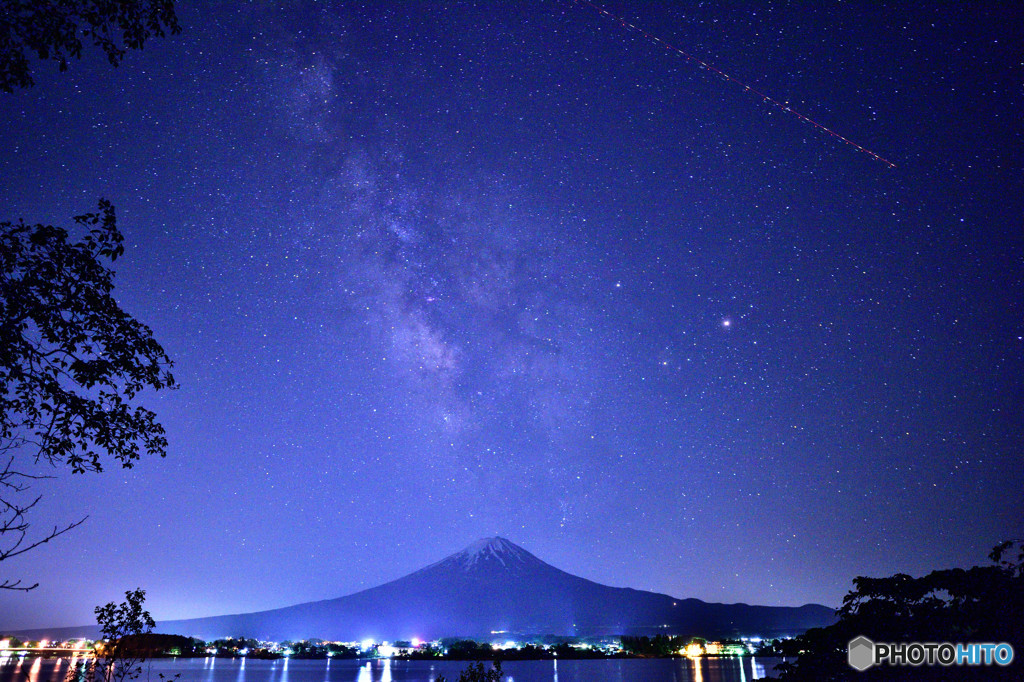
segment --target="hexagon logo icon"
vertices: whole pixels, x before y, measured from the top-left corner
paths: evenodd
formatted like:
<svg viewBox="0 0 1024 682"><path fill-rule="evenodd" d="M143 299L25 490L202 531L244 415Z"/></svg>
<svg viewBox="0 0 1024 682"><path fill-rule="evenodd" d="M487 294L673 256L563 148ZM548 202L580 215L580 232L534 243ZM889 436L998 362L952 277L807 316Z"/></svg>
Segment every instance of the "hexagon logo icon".
<svg viewBox="0 0 1024 682"><path fill-rule="evenodd" d="M848 662L851 667L858 671L863 671L871 667L874 663L874 645L873 641L863 636L859 636L848 643Z"/></svg>

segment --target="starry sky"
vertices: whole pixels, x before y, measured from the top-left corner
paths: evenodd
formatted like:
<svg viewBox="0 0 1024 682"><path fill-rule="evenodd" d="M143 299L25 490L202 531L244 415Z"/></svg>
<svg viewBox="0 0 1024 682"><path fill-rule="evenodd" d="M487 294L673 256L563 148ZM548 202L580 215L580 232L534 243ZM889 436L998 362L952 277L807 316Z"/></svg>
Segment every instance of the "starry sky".
<svg viewBox="0 0 1024 682"><path fill-rule="evenodd" d="M152 41L114 70L92 52L65 73L41 64L34 88L0 96L0 217L65 225L105 196L116 205L128 252L116 263L117 300L148 325L173 359L180 390L142 396L168 429L169 455L122 470L41 481L37 529L90 516L77 531L4 566L4 574L42 583L30 594L0 594L4 628L92 623L92 609L140 585L157 620L234 613L340 596L399 577L485 536L503 535L557 567L599 582L719 602L837 605L855 577L979 564L995 542L1024 534L1024 392L1022 104L1021 19L1009 4L604 1L602 6L896 164L893 169L578 2L236 2L205 0L179 4L182 35Z"/></svg>

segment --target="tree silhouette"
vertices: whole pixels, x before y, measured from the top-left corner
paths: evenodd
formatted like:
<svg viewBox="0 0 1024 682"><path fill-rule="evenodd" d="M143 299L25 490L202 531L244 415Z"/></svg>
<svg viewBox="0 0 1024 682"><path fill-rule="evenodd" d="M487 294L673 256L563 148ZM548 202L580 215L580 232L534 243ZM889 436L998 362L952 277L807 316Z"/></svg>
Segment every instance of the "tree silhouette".
<svg viewBox="0 0 1024 682"><path fill-rule="evenodd" d="M84 519L54 529L37 540L29 538L29 514L41 498L25 495L34 479L44 478L47 467L68 466L73 473L100 472L109 458L130 469L142 454L165 456L167 441L154 412L130 403L144 388L161 389L175 386L169 370L172 363L147 327L122 310L113 297L113 272L104 261L114 262L124 251L112 204L101 199L98 211L73 218L79 230L86 232L79 242L70 242L67 230L49 225L0 222L0 458L0 562L26 552L79 525ZM4 579L0 588L27 590L20 580Z"/></svg>
<svg viewBox="0 0 1024 682"><path fill-rule="evenodd" d="M147 659L143 648L139 646L142 637L151 633L155 623L149 612L143 609L145 591L138 588L125 593L126 601L119 604L111 602L104 606L95 608L96 617L102 633L102 641L97 643L95 656L83 662L82 666L69 668L67 682L125 682L137 679L142 673L141 664Z"/></svg>
<svg viewBox="0 0 1024 682"><path fill-rule="evenodd" d="M168 32L176 35L181 30L175 13L173 0L0 0L0 90L8 92L33 85L30 66L30 57L57 62L61 71L67 70L69 58L80 58L84 46L82 41L90 41L103 52L111 65L117 66L129 49L140 49L150 37L162 37Z"/></svg>
<svg viewBox="0 0 1024 682"><path fill-rule="evenodd" d="M978 680L1022 679L1020 659L1009 667L922 666L918 667L873 667L863 672L854 671L847 663L847 645L855 637L864 636L876 642L1009 642L1019 656L1024 650L1024 540L1011 540L998 545L989 555L992 565L960 569L937 570L919 578L901 574L880 578L854 578L854 589L844 598L837 623L829 627L810 630L792 643L799 654L794 662L779 665L783 680Z"/></svg>

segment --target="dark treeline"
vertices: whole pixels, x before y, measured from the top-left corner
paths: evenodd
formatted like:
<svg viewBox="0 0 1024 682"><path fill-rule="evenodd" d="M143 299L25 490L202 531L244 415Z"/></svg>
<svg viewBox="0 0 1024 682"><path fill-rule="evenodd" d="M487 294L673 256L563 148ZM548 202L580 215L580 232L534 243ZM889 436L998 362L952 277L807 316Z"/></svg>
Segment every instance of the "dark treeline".
<svg viewBox="0 0 1024 682"><path fill-rule="evenodd" d="M399 649L397 657L415 660L434 659L477 661L490 660L531 660L560 658L567 659L580 659L620 657L625 653L608 653L598 648L574 646L568 639L551 637L505 649L497 648L488 643L483 643L468 639L442 639L439 647L429 645L418 648L402 648L399 643L394 643Z"/></svg>
<svg viewBox="0 0 1024 682"><path fill-rule="evenodd" d="M631 656L652 657L671 657L683 655L687 647L694 643L704 648L707 644L707 639L696 637L688 637L659 634L653 637L643 636L623 636L620 641L624 653ZM745 648L742 640L725 639L716 642L719 646ZM756 655L765 655L763 647Z"/></svg>
<svg viewBox="0 0 1024 682"><path fill-rule="evenodd" d="M265 644L254 639L240 638L226 638L208 642L192 639L195 645L186 651L184 648L174 651L165 651L163 655L197 656L238 657L274 659L286 656L298 659L355 658L365 654L357 647L334 642L318 640L284 641L273 649L268 649Z"/></svg>
<svg viewBox="0 0 1024 682"><path fill-rule="evenodd" d="M706 640L658 634L654 637L640 636L622 636L622 649L630 654L647 657L663 657L676 656L692 642L704 644Z"/></svg>
<svg viewBox="0 0 1024 682"><path fill-rule="evenodd" d="M893 680L949 681L976 680L1024 680L1024 540L1010 540L999 545L989 554L992 564L964 569L940 569L918 578L903 574L880 578L860 577L854 579L854 588L845 598L836 624L825 628L817 628L783 644L788 654L796 656L796 660L778 665L783 680L795 682L855 682ZM898 666L878 665L861 672L853 670L847 662L849 642L860 635L881 643L933 642L938 643L1009 643L1013 648L1016 659L1008 666Z"/></svg>

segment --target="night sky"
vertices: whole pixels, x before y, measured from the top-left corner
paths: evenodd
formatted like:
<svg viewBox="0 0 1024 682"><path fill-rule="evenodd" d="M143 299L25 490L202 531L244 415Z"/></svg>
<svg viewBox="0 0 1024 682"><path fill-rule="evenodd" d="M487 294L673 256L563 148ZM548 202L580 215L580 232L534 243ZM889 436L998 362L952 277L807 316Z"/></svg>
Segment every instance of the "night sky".
<svg viewBox="0 0 1024 682"><path fill-rule="evenodd" d="M42 583L30 594L0 593L2 628L90 624L93 608L141 585L157 620L250 611L349 594L415 570L485 536L503 535L557 567L599 582L709 600L779 605L838 604L855 577L980 564L997 541L1024 535L1024 271L1021 18L1012 2L970 7L946 3L604 2L603 6L896 164L893 169L580 3L567 0L516 2L221 2L180 3L181 35L152 41L113 70L93 51L64 74L41 64L33 89L0 95L0 218L66 225L105 196L115 204L128 251L116 264L116 296L128 311L149 325L174 361L179 390L143 396L169 432L169 456L97 475L60 476L38 485L37 531L90 515L84 527L3 566L5 575Z"/></svg>

